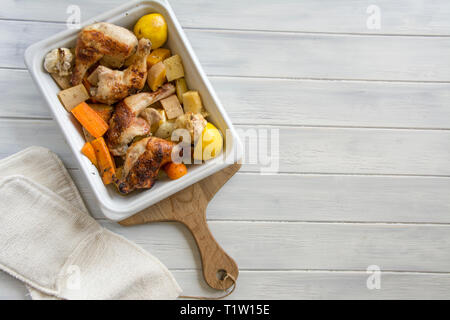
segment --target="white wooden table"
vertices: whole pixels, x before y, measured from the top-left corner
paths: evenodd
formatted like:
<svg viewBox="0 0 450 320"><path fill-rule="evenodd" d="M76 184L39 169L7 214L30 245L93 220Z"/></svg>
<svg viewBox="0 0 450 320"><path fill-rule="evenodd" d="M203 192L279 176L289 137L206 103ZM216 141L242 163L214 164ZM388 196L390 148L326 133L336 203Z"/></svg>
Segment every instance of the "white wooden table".
<svg viewBox="0 0 450 320"><path fill-rule="evenodd" d="M245 166L223 189L210 204L208 215L211 228L219 242L238 262L241 272L236 292L231 298L255 299L260 298L450 298L450 3L446 0L376 0L371 1L349 0L259 0L243 1L171 0L172 5L212 83L235 124L240 128L267 127L280 129L280 174L261 176L253 166ZM184 228L176 224L165 223L124 228L103 218L64 140L24 66L23 53L28 45L66 28L66 8L73 3L80 5L82 21L120 4L122 0L59 0L23 1L3 0L0 11L0 158L32 145L45 146L59 154L68 167L92 213L106 227L136 242L161 259L173 272L187 295L212 295L201 277L199 256L192 238ZM4 274L0 274L0 299L27 298L23 285ZM373 264L381 268L381 289L368 289L366 269ZM371 4L376 4L380 12L381 29L369 29L367 23Z"/></svg>

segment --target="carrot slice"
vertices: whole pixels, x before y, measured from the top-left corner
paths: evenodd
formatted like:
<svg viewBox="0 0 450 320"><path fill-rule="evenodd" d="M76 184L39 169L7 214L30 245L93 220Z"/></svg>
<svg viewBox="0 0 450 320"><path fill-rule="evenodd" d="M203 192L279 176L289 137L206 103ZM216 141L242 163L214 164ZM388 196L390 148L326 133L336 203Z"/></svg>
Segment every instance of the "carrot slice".
<svg viewBox="0 0 450 320"><path fill-rule="evenodd" d="M103 137L100 137L90 142L94 149L97 161L100 174L102 178L104 184L107 185L113 182L113 177L114 179L116 169L114 161L105 142Z"/></svg>
<svg viewBox="0 0 450 320"><path fill-rule="evenodd" d="M81 151L94 165L98 168L97 160L95 152L93 147L91 143L87 141L81 150Z"/></svg>
<svg viewBox="0 0 450 320"><path fill-rule="evenodd" d="M108 129L109 127L108 125L97 112L90 107L86 102L83 102L71 110L71 112L75 117L91 135L97 138L101 137Z"/></svg>
<svg viewBox="0 0 450 320"><path fill-rule="evenodd" d="M171 162L167 164L163 166L163 168L167 175L171 180L175 180L180 178L186 174L187 172L187 167L182 163L177 163Z"/></svg>

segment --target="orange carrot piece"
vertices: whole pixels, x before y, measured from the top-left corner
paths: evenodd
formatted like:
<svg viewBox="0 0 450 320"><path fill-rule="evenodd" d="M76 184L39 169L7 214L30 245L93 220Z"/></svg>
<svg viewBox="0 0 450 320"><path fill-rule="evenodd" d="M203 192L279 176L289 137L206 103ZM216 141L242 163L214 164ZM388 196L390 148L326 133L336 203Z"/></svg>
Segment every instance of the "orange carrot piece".
<svg viewBox="0 0 450 320"><path fill-rule="evenodd" d="M94 149L91 143L87 141L81 150L81 151L92 163L93 164L98 168L97 159Z"/></svg>
<svg viewBox="0 0 450 320"><path fill-rule="evenodd" d="M91 135L97 138L101 137L108 129L109 127L108 125L97 112L90 107L86 102L83 102L71 110L71 112L75 117Z"/></svg>
<svg viewBox="0 0 450 320"><path fill-rule="evenodd" d="M113 109L113 107L105 104L89 104L90 107L99 114L102 119L107 123L109 123L109 121L112 115Z"/></svg>
<svg viewBox="0 0 450 320"><path fill-rule="evenodd" d="M97 161L100 174L105 185L112 183L115 175L116 170L114 161L105 142L103 137L100 137L90 142L94 149Z"/></svg>
<svg viewBox="0 0 450 320"><path fill-rule="evenodd" d="M166 164L163 168L167 175L170 179L175 180L180 178L186 174L187 174L187 167L182 163L177 163L171 162L167 164Z"/></svg>

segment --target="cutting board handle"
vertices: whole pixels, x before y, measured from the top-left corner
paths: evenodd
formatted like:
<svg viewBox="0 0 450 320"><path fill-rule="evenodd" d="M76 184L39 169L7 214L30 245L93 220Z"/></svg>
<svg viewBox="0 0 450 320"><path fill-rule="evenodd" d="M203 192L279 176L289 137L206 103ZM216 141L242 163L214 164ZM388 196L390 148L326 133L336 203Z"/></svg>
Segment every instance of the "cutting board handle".
<svg viewBox="0 0 450 320"><path fill-rule="evenodd" d="M217 192L240 168L241 164L236 163L227 167L216 173L186 188L150 207L126 219L119 222L122 226L128 226L154 222L171 221L179 222L185 225L191 232L196 242L200 252L202 260L203 274L206 282L213 288L220 290L224 290L230 288L238 277L239 272L238 267L234 260L221 248L212 235L207 223L206 216L206 209L209 202ZM224 277L227 273L230 277Z"/></svg>
<svg viewBox="0 0 450 320"><path fill-rule="evenodd" d="M183 223L191 232L196 242L201 255L203 274L206 282L213 288L220 290L225 290L229 288L233 285L233 279L237 279L239 272L237 264L221 247L214 238L208 226L206 218L206 207L201 214L192 214L179 219L179 222ZM226 274L231 275L232 278L229 277L225 278Z"/></svg>

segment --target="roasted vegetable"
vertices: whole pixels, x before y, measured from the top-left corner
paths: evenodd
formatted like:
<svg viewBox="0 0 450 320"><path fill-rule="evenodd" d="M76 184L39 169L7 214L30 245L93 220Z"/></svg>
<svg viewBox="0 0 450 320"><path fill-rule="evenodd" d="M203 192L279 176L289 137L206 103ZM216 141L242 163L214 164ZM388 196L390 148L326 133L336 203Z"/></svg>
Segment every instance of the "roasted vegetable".
<svg viewBox="0 0 450 320"><path fill-rule="evenodd" d="M58 97L65 108L69 112L75 107L81 103L89 99L89 95L84 85L81 84L76 86L63 90L58 93Z"/></svg>
<svg viewBox="0 0 450 320"><path fill-rule="evenodd" d="M184 113L179 101L176 95L173 95L169 97L161 100L161 105L162 105L169 120L174 119L180 116Z"/></svg>
<svg viewBox="0 0 450 320"><path fill-rule="evenodd" d="M176 93L180 103L183 103L183 94L187 92L188 91L187 86L185 79L186 78L181 78L176 80Z"/></svg>
<svg viewBox="0 0 450 320"><path fill-rule="evenodd" d="M96 155L93 147L91 143L90 142L86 142L81 151L96 167L98 167Z"/></svg>
<svg viewBox="0 0 450 320"><path fill-rule="evenodd" d="M86 103L84 101L70 111L75 117L90 134L96 138L100 137L108 130L109 126L102 118L99 114Z"/></svg>
<svg viewBox="0 0 450 320"><path fill-rule="evenodd" d="M155 91L160 87L166 82L166 70L164 64L160 62L152 66L148 72L147 83L151 90Z"/></svg>
<svg viewBox="0 0 450 320"><path fill-rule="evenodd" d="M112 115L113 109L113 107L109 105L103 104L89 104L89 105L93 110L97 112L98 115L107 123L109 123L109 121Z"/></svg>
<svg viewBox="0 0 450 320"><path fill-rule="evenodd" d="M203 108L201 99L199 93L196 91L189 91L183 94L183 101L184 111L187 112L191 112L195 114L200 113L201 113Z"/></svg>
<svg viewBox="0 0 450 320"><path fill-rule="evenodd" d="M154 50L153 50L147 58L147 67L150 68L154 65L160 62L161 62L169 57L170 57L171 53L169 49L163 48L159 48Z"/></svg>
<svg viewBox="0 0 450 320"><path fill-rule="evenodd" d="M71 75L71 71L73 64L74 57L70 49L66 48L58 48L54 49L46 55L44 62L44 69L51 74L55 74L59 76L67 76Z"/></svg>
<svg viewBox="0 0 450 320"><path fill-rule="evenodd" d="M163 61L164 64L166 68L166 76L168 81L171 81L184 77L184 70L183 65L181 59L178 55L175 55Z"/></svg>
<svg viewBox="0 0 450 320"><path fill-rule="evenodd" d="M103 120L107 123L109 123L110 118L111 118L113 110L113 107L108 105L102 104L89 104L90 107L96 111ZM89 142L95 139L83 126L82 130L86 141Z"/></svg>
<svg viewBox="0 0 450 320"><path fill-rule="evenodd" d="M186 165L182 163L178 163L170 162L163 167L163 169L171 180L175 180L180 178L186 174L187 174L187 169Z"/></svg>
<svg viewBox="0 0 450 320"><path fill-rule="evenodd" d="M99 172L102 178L104 184L107 185L113 182L115 175L115 164L113 159L105 142L103 136L92 141L91 143L94 149L97 161Z"/></svg>
<svg viewBox="0 0 450 320"><path fill-rule="evenodd" d="M54 80L62 90L64 90L70 88L71 86L70 80L71 76L61 76L57 74L50 74Z"/></svg>

